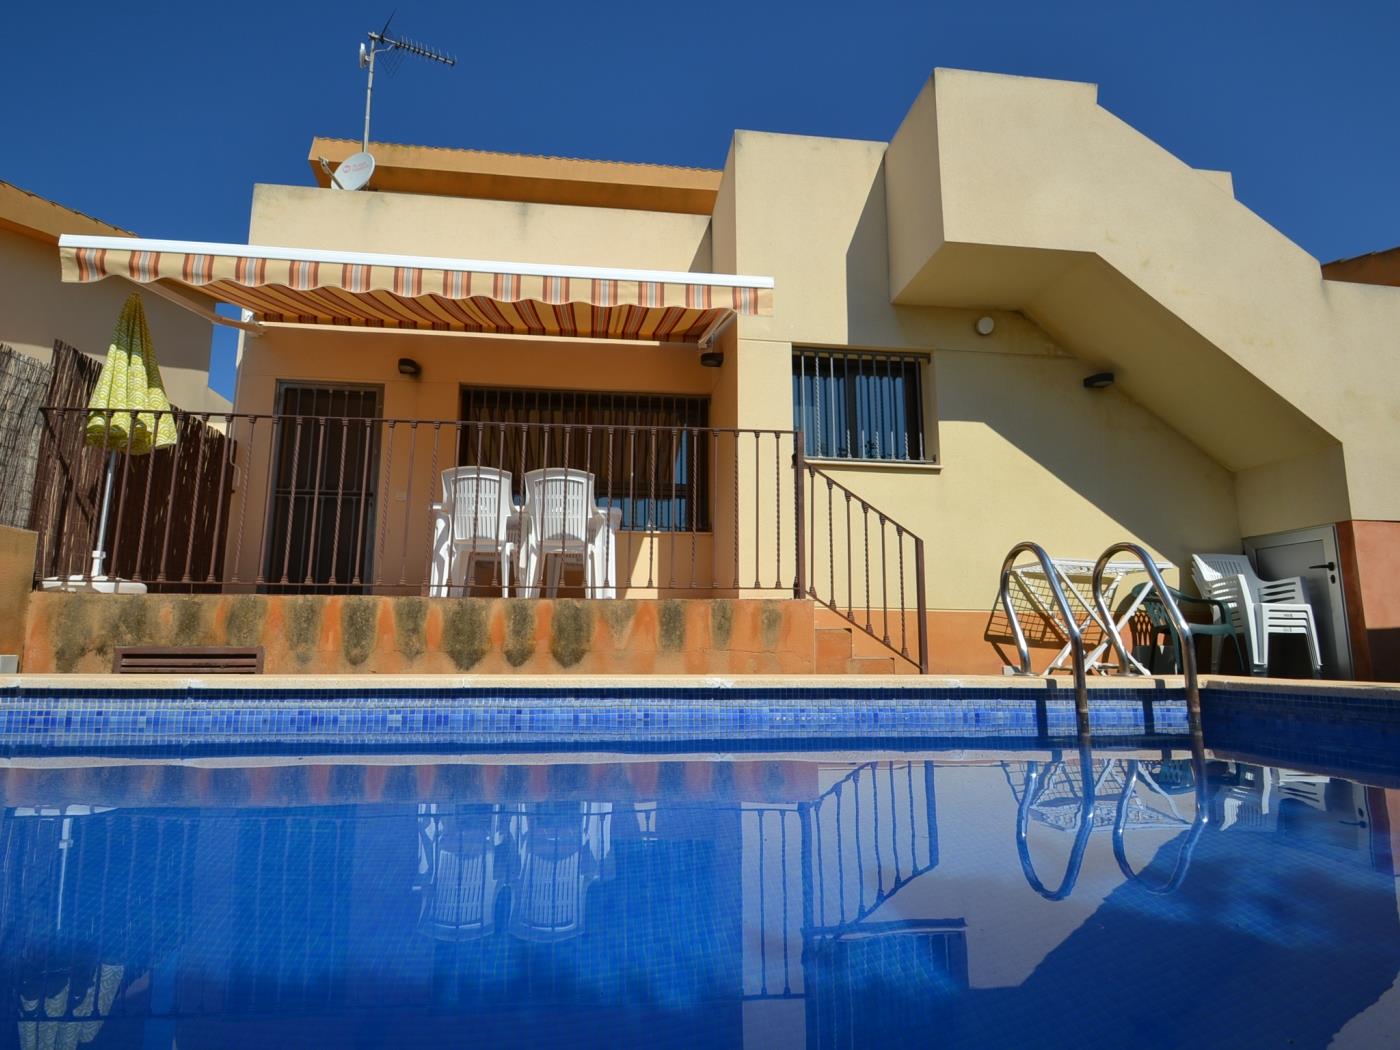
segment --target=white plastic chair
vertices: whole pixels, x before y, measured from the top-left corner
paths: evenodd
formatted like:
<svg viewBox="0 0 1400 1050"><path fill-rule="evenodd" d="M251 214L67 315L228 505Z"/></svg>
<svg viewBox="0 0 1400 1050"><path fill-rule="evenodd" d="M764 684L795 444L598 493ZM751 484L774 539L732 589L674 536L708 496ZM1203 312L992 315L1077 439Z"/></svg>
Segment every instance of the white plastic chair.
<svg viewBox="0 0 1400 1050"><path fill-rule="evenodd" d="M585 592L588 597L610 598L615 596L614 568L616 543L615 522L618 516L599 509L595 502L595 477L591 472L566 468L546 468L527 472L524 476L525 501L521 513L521 594L527 597L539 597L543 585L551 596L557 594L565 563L574 562L584 566ZM543 580L547 561L550 579Z"/></svg>
<svg viewBox="0 0 1400 1050"><path fill-rule="evenodd" d="M1265 675L1268 670L1270 635L1300 634L1306 637L1314 677L1320 676L1322 663L1319 640L1313 611L1306 598L1302 580L1298 577L1275 581L1260 580L1246 556L1231 554L1192 555L1193 578L1202 596L1224 602L1237 632L1244 636L1253 675ZM1212 670L1218 668L1220 639L1212 638Z"/></svg>
<svg viewBox="0 0 1400 1050"><path fill-rule="evenodd" d="M498 562L502 597L508 595L517 544L511 537L511 520L515 513L511 497L511 472L485 467L451 467L441 473L443 501L433 506L433 511L444 524L447 535L447 594L464 594L466 581L472 580L476 559L486 556Z"/></svg>

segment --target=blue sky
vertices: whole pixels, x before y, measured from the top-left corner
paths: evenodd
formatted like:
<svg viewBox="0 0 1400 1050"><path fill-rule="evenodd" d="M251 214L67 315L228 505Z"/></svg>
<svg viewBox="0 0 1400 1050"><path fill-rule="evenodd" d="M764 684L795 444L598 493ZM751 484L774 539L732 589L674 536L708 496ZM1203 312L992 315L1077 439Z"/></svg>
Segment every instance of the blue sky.
<svg viewBox="0 0 1400 1050"><path fill-rule="evenodd" d="M386 141L719 167L734 127L857 138L888 139L932 67L947 66L1096 82L1102 104L1193 166L1231 170L1239 199L1323 261L1400 244L1400 131L1394 75L1400 2L1237 0L1146 5L1122 0L1035 2L714 2L707 6L654 2L492 4L415 0L125 4L89 1L10 4L0 117L10 147L0 159L0 178L151 237L244 242L254 182L310 183L307 150L313 134L359 137L365 78L355 63L358 43L397 7L394 28L457 55L454 69L409 60L377 84L373 136ZM232 341L221 334L214 345L213 386L232 392Z"/></svg>

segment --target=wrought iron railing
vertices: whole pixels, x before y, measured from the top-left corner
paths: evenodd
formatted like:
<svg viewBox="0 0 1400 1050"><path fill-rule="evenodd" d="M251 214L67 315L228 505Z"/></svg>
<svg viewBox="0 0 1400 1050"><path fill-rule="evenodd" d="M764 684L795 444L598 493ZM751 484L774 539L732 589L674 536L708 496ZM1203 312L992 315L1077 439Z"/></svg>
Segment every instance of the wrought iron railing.
<svg viewBox="0 0 1400 1050"><path fill-rule="evenodd" d="M806 593L856 627L918 667L920 673L929 673L929 650L924 543L922 538L819 468L804 461L797 468L805 490L798 493L807 533Z"/></svg>
<svg viewBox="0 0 1400 1050"><path fill-rule="evenodd" d="M46 408L35 525L40 535L35 582L52 586L90 583L96 574L139 582L152 591L241 591L458 595L533 593L499 558L472 558L444 534L444 470L473 465L509 473L514 503L522 501L524 475L533 470L581 471L590 475L595 501L586 538L563 551L581 570L576 581L565 575L563 591L585 596L801 595L804 535L794 509L796 445L793 431L692 426L639 426L243 413L178 414L175 444L145 455L87 445L90 415L86 409ZM475 575L460 571L457 558L466 556ZM96 419L97 435L119 416ZM517 533L502 539L518 549L524 538Z"/></svg>

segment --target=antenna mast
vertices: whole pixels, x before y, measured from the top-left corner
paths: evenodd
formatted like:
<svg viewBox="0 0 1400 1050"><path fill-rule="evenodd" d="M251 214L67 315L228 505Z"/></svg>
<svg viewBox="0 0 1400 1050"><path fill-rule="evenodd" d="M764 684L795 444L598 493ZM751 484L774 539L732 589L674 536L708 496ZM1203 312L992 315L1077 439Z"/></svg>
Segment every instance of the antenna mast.
<svg viewBox="0 0 1400 1050"><path fill-rule="evenodd" d="M455 66L455 58L421 43L402 36L396 38L389 35L389 26L392 21L392 15L381 30L368 32L369 44L361 43L359 51L360 67L368 70L362 151L368 153L372 96L374 81L376 55L397 51L400 57L405 53L449 66ZM390 73L397 67L391 64Z"/></svg>

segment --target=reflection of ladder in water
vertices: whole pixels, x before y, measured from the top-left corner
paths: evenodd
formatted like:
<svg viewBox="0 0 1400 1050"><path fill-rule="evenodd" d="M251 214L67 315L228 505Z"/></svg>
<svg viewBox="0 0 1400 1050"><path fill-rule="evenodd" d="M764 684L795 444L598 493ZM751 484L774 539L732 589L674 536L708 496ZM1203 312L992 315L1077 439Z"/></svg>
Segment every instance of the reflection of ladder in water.
<svg viewBox="0 0 1400 1050"><path fill-rule="evenodd" d="M1094 831L1109 830L1118 822L1127 828L1159 827L1175 831L1190 825L1190 819L1182 814L1173 796L1182 790L1176 779L1178 771L1174 763L1139 762L1136 779L1149 793L1161 799L1165 809L1150 805L1144 795L1128 790L1128 761L1113 758L1093 763L1093 790L1092 822ZM1027 815L1037 823L1057 830L1074 832L1078 830L1083 808L1083 792L1079 762L1054 761L1046 763L1003 762L1003 772L1019 807L1027 790L1032 793Z"/></svg>

